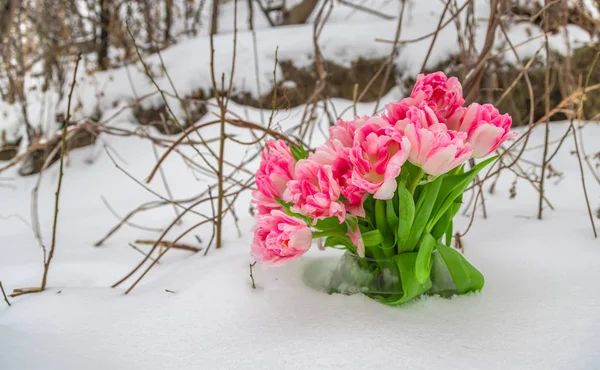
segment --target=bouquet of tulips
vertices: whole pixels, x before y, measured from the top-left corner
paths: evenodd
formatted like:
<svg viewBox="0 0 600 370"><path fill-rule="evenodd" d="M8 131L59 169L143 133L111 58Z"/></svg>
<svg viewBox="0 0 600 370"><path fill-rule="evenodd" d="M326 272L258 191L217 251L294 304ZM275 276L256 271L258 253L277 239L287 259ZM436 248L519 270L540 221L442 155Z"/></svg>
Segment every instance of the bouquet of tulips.
<svg viewBox="0 0 600 370"><path fill-rule="evenodd" d="M368 288L363 291L386 304L397 305L431 291L437 280L449 279L452 293L461 294L482 289L484 281L483 275L450 245L453 233L453 219L461 206L463 193L479 172L497 157L490 157L502 143L516 135L509 130L513 119L489 104L472 104L463 108L464 101L460 81L438 73L419 75L410 96L396 103L388 104L383 114L338 121L329 131L330 137L326 143L309 154L303 147L288 146L282 141L268 141L264 149L253 195L258 214L252 246L253 256L264 266L279 266L304 254L310 247L314 238L325 238L324 246L346 249L346 255L365 271ZM464 164L471 158L487 158L470 167ZM384 281L391 275L392 284Z"/></svg>

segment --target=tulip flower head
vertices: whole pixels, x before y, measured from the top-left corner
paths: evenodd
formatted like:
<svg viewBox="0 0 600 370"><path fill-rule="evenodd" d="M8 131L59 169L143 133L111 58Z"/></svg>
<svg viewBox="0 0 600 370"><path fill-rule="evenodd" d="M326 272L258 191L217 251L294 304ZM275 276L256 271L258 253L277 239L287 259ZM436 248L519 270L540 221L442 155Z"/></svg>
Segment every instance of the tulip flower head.
<svg viewBox="0 0 600 370"><path fill-rule="evenodd" d="M423 169L428 175L435 176L441 175L450 171L463 163L471 157L472 151L470 145L466 143L467 135L464 133L448 130L445 125L441 123L429 128L420 127L414 124L407 125L405 131L405 136L411 144L410 152L408 159L411 163Z"/></svg>
<svg viewBox="0 0 600 370"><path fill-rule="evenodd" d="M289 210L312 218L315 221L336 216L341 224L345 219L346 210L340 198L341 193L339 184L333 176L332 166L328 165L323 165L311 158L298 161L295 167L295 173L294 180L289 181L283 197L285 201L293 203Z"/></svg>
<svg viewBox="0 0 600 370"><path fill-rule="evenodd" d="M262 154L260 166L256 174L256 183L257 189L253 193L254 198L253 203L257 205L258 214L269 214L271 210L282 208L277 199L281 199L286 188L287 183L293 178L294 168L296 162L290 150L282 140L267 142Z"/></svg>
<svg viewBox="0 0 600 370"><path fill-rule="evenodd" d="M386 121L379 117L374 117L357 131L354 140L354 144L350 154L350 159L353 165L352 181L358 187L373 195L374 199L391 199L397 187L396 178L400 173L402 166L407 159L410 148L410 142Z"/></svg>
<svg viewBox="0 0 600 370"><path fill-rule="evenodd" d="M473 150L473 157L478 158L484 157L495 151L503 142L516 136L516 133L510 132L510 128L512 123L512 118L507 114L501 115L497 109L491 104L484 104L472 103L464 112L455 128L458 131L467 133L468 137L467 140L470 144Z"/></svg>
<svg viewBox="0 0 600 370"><path fill-rule="evenodd" d="M312 241L312 233L306 222L300 219L289 216L279 210L273 210L268 214L259 216L258 221L254 228L254 236L251 249L254 256L259 263L264 266L279 266L284 264L290 260L298 258L306 252L310 248Z"/></svg>

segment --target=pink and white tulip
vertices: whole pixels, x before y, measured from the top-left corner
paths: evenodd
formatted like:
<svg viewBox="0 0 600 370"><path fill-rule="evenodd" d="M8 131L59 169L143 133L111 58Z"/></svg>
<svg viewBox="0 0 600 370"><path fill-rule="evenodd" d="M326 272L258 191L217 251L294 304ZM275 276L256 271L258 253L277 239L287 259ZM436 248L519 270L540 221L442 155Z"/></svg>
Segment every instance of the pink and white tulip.
<svg viewBox="0 0 600 370"><path fill-rule="evenodd" d="M352 147L356 130L365 124L365 122L370 118L366 116L362 117L356 116L354 120L350 121L347 121L340 119L336 122L336 124L329 129L330 137L329 142L336 148L341 148L343 147L348 148Z"/></svg>
<svg viewBox="0 0 600 370"><path fill-rule="evenodd" d="M417 107L421 104L422 100L418 101L410 97L402 99L400 102L390 103L386 104L386 112L382 116L390 125L394 126L399 121L406 119L408 114L409 109L413 107Z"/></svg>
<svg viewBox="0 0 600 370"><path fill-rule="evenodd" d="M440 122L451 122L457 120L460 115L460 108L464 103L462 88L461 84L456 77L449 78L442 72L427 74L428 75L420 74L418 77L411 93L410 98L418 102L423 102L434 111Z"/></svg>
<svg viewBox="0 0 600 370"><path fill-rule="evenodd" d="M430 107L426 105L422 105L421 107L412 106L408 108L405 114L405 118L399 120L395 122L394 126L400 133L404 134L404 130L407 125L412 124L417 124L418 126L426 128L431 127L440 123L434 111Z"/></svg>
<svg viewBox="0 0 600 370"><path fill-rule="evenodd" d="M472 152L470 145L466 142L467 136L465 133L448 130L444 124L440 124L427 128L420 127L414 124L408 124L405 129L405 136L410 142L410 152L408 158L409 162L421 168L429 175L436 176L446 173L465 162L471 156Z"/></svg>
<svg viewBox="0 0 600 370"><path fill-rule="evenodd" d="M373 117L363 126L357 130L354 140L354 144L350 154L350 159L353 165L352 180L355 186L372 194L375 199L391 199L397 187L396 177L400 174L401 168L407 159L411 144L400 133L381 117Z"/></svg>
<svg viewBox="0 0 600 370"><path fill-rule="evenodd" d="M290 209L293 212L299 213L312 218L316 221L322 219L336 216L341 224L344 221L346 212L345 207L340 198L341 192L339 183L334 179L331 165L323 165L311 158L298 161L295 167L295 179L289 182L283 196L283 200L294 203Z"/></svg>
<svg viewBox="0 0 600 370"><path fill-rule="evenodd" d="M352 180L353 166L349 156L349 150L341 152L332 164L332 171L333 177L339 182L341 194L345 199L343 202L347 212L354 216L361 217L365 217L365 211L363 206L363 202L366 194L366 191L356 186Z"/></svg>
<svg viewBox="0 0 600 370"><path fill-rule="evenodd" d="M351 147L346 147L342 141L337 141L332 138L326 144L316 149L315 153L310 158L322 165L331 167L333 177L339 185L341 194L345 199L341 200L347 212L354 216L365 217L363 202L366 192L353 184L352 179L352 171L353 167L350 158L350 153ZM352 141L354 137L354 133L352 133Z"/></svg>
<svg viewBox="0 0 600 370"><path fill-rule="evenodd" d="M267 214L258 217L258 222L254 228L254 236L251 248L253 255L260 264L265 267L276 266L280 266L291 260L299 257L309 250L312 242L312 233L305 221L287 215L281 211L274 210Z"/></svg>
<svg viewBox="0 0 600 370"><path fill-rule="evenodd" d="M256 182L257 190L253 191L253 203L257 205L258 214L269 214L271 210L278 209L282 209L281 205L275 199L281 199L286 188L287 183L293 179L294 167L296 162L290 150L282 140L267 142L263 151L260 166L256 174Z"/></svg>
<svg viewBox="0 0 600 370"><path fill-rule="evenodd" d="M482 104L474 103L465 109L463 116L453 129L468 134L467 139L473 150L473 157L478 158L485 157L493 152L505 141L516 136L516 133L510 132L510 128L512 123L512 118L507 114L501 115L497 109L491 104Z"/></svg>

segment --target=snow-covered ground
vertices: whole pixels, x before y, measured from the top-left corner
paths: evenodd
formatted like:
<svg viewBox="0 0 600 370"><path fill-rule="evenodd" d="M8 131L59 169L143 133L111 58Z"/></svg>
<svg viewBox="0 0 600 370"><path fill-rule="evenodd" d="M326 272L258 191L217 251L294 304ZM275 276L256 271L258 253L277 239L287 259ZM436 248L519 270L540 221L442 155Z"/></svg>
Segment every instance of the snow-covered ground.
<svg viewBox="0 0 600 370"><path fill-rule="evenodd" d="M159 199L115 167L106 151L131 175L143 182L156 162L149 140L102 135L96 145L69 153L61 197L56 250L46 292L13 298L9 307L0 299L0 369L248 369L366 368L413 369L592 369L600 367L600 296L596 294L600 273L600 240L593 239L571 135L551 163L554 170L563 175L547 179L547 196L555 210L545 209L543 222L536 219L538 195L529 183L504 170L492 195L486 193L487 219L478 211L472 228L463 241L466 257L487 277L483 292L454 298L425 297L400 307L389 308L362 296L326 295L327 270L339 257L339 251L313 249L299 260L281 268L266 270L254 267L255 290L249 276L252 216L248 213L250 194L244 192L236 202L240 236L230 215L226 220L224 249L197 253L171 249L129 295L122 295L132 280L113 290L109 287L132 269L144 257L127 244L142 239L158 239L160 232L125 226L99 247L94 246L119 220L103 203L103 197L120 217L145 202ZM14 289L40 285L43 252L32 230L32 191L38 176L21 178L14 168L0 174L0 280L9 294ZM382 57L390 54L391 44L373 42L375 38L392 39L397 24L337 5L319 40L325 57L344 65L359 57ZM107 118L129 100L155 90L138 65L126 68L80 77L75 99L82 104L79 116L93 114L97 104ZM269 29L264 19L256 21L259 59L259 83L262 94L271 88L276 46L279 59L305 65L312 60L312 25ZM208 38L202 34L163 51L163 57L180 95L210 86ZM181 199L203 192L214 180L189 168L175 153L163 165L174 198ZM240 20L234 88L257 94L252 37ZM418 1L403 26L401 40L411 40L435 29L442 9L439 2ZM39 191L39 223L43 244L50 247L58 164L44 172ZM215 38L217 73L229 73L231 50L231 9L222 9L221 34ZM31 116L44 127L52 128L58 95L43 96L31 91ZM405 73L415 75L432 39L404 45L396 61ZM162 230L175 218L174 210L167 206L135 215L132 224ZM451 24L440 34L428 63L433 65L457 49L455 25ZM591 160L600 149L600 124L589 122L583 128L584 147ZM277 112L275 129L285 131L299 122L303 107ZM259 150L259 146L243 147L228 140L226 158L235 165ZM539 163L542 153L543 127L535 129L524 158ZM206 248L213 228L205 224L183 239L184 243ZM0 105L0 128L15 131L20 109ZM589 198L594 211L600 207L600 185L584 165ZM203 218L190 214L164 238L170 241ZM260 122L260 111L230 103L231 110L253 122ZM397 15L397 1L366 0L364 4ZM551 131L552 152L569 123L553 123ZM535 54L542 39L535 39L519 48L523 60ZM523 25L508 30L515 45L531 36ZM157 73L157 83L169 90L167 78L160 74L157 56L145 58ZM128 113L110 123L125 128L138 128ZM149 187L166 197L166 191L158 174ZM259 165L253 160L236 180L246 180ZM568 31L573 42L590 40L580 29ZM551 36L552 48L564 48L564 34ZM478 1L476 10L480 20L487 15L487 1ZM358 114L372 114L373 103L358 104ZM247 132L229 127L238 140L252 140ZM468 216L457 216L457 229L463 231L469 223ZM382 101L398 100L403 92L393 89ZM351 102L332 99L338 114ZM219 136L217 127L202 131L206 139ZM240 2L239 20L247 19L246 2ZM203 163L190 147L181 151ZM209 204L195 210L211 215ZM523 168L531 174L535 170L523 161ZM314 142L323 139L316 129ZM144 104L158 104L160 100L149 100Z"/></svg>
<svg viewBox="0 0 600 370"><path fill-rule="evenodd" d="M516 198L508 199L514 175L505 170L493 195L485 195L489 219L478 218L463 242L468 259L484 273L488 282L481 293L447 299L429 297L392 309L362 296L328 295L318 288L326 284L327 267L339 257L338 251L312 249L305 257L284 267L268 270L253 268L257 288L252 290L249 272L252 218L248 212L249 194L244 194L236 203L242 236L237 235L231 218L227 219L224 249L195 254L172 250L127 297L121 288L108 288L142 259L142 255L127 245L136 239L156 239L160 233L125 227L99 248L92 245L118 221L101 201L101 195L122 215L147 200L157 199L113 166L101 144L71 152L66 169L59 216L57 248L46 292L11 299L12 308L0 303L0 369L60 369L307 368L329 368L594 369L600 362L600 297L595 293L600 279L600 242L593 237L581 189L577 161L570 136L551 165L564 176L548 180L547 196L556 210L546 210L543 222L536 219L537 195L528 183L518 180ZM29 226L30 192L36 177L3 181L12 188L0 187L2 202L0 213L0 278L7 290L39 285L42 269L42 252ZM126 160L116 160L137 179L145 179L155 162L149 142L133 138L105 137L107 146ZM175 155L166 162L165 171L176 199L200 192L208 183L197 179ZM45 173L40 190L40 218L43 240L49 243L57 169L56 164ZM166 207L133 218L135 224L161 228L169 224L175 213ZM583 130L586 151L591 154L600 150L600 125L588 122ZM589 196L594 208L600 207L600 188L586 168ZM202 227L182 241L197 246L196 234L206 243L212 230ZM231 142L226 153L237 163L246 152ZM300 111L291 111L280 124L283 130L295 123ZM564 123L552 124L552 140L558 139L568 126ZM191 215L171 235L176 235L200 219ZM535 148L542 142L543 130L534 131L529 147ZM540 148L525 152L528 159L539 160ZM153 190L165 194L159 179L153 180ZM459 230L464 230L469 218L458 217ZM338 112L349 103L336 99ZM372 104L359 107L366 113L372 110ZM245 110L234 105L241 115ZM249 110L251 118L259 113Z"/></svg>

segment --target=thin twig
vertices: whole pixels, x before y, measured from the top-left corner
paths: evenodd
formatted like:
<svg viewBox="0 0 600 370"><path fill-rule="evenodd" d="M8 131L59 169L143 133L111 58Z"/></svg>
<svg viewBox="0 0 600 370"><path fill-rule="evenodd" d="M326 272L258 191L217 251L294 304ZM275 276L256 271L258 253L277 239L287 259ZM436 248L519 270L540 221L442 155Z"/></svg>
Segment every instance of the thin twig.
<svg viewBox="0 0 600 370"><path fill-rule="evenodd" d="M553 159L557 154L571 131L571 124L567 129L563 136L561 138L556 148L552 154L548 157L547 163L551 163ZM575 134L575 131L572 132Z"/></svg>
<svg viewBox="0 0 600 370"><path fill-rule="evenodd" d="M587 207L594 236L596 238L598 237L590 204L585 181L584 173L581 156L576 133L575 132L575 128L573 124L573 118L570 122L570 127L572 128L574 135L573 135L576 153L580 170L581 178L582 185ZM596 55L594 59L591 67L586 78L585 87L587 87L589 83L592 72L600 56L600 50ZM583 112L583 103L584 99L581 99L578 106L577 114L580 120ZM583 137L581 137L582 143L583 148ZM592 173L594 173L592 168Z"/></svg>
<svg viewBox="0 0 600 370"><path fill-rule="evenodd" d="M394 42L391 52L388 58L388 62L380 88L374 109L373 114L377 113L381 98L383 94L390 74L392 69L393 64L393 60L396 54L398 47L398 41L400 37L404 15L406 0L402 0L402 3L399 17L395 35Z"/></svg>
<svg viewBox="0 0 600 370"><path fill-rule="evenodd" d="M450 19L449 19L438 29L417 38L406 40L400 40L396 42L392 40L389 40L378 38L375 39L376 42L389 43L396 43L401 45L406 44L418 42L426 39L432 36L443 29L455 19L466 7L470 2L470 0L466 0L463 4Z"/></svg>
<svg viewBox="0 0 600 370"><path fill-rule="evenodd" d="M0 289L3 295L5 301L10 308L11 304L9 301L4 289L1 280L0 282Z"/></svg>
<svg viewBox="0 0 600 370"><path fill-rule="evenodd" d="M110 205L108 201L105 197L101 195L100 197L102 201L109 211L114 216L118 219L123 221L128 226L142 230L156 232L160 232L163 230L160 228L154 228L140 225L130 222L129 222L123 217L118 214L114 208ZM165 204L169 204L167 203L165 202Z"/></svg>
<svg viewBox="0 0 600 370"><path fill-rule="evenodd" d="M455 235L455 249L456 249L460 251L464 254L464 249L462 241L461 234L458 232L456 232Z"/></svg>
<svg viewBox="0 0 600 370"><path fill-rule="evenodd" d="M124 225L128 225L133 227L137 227L129 223L128 220L133 217L136 213L160 207L169 204L168 202L153 201L148 203L143 204L137 207L131 211L126 215L120 219L119 223L109 230L106 235L96 242L95 241L94 246L98 247L101 245L117 231ZM155 231L162 231L162 229L158 230Z"/></svg>
<svg viewBox="0 0 600 370"><path fill-rule="evenodd" d="M387 20L393 20L394 16L366 7L359 4L355 4L350 2L346 0L338 0L340 4L343 4L352 8L380 17Z"/></svg>
<svg viewBox="0 0 600 370"><path fill-rule="evenodd" d="M254 62L254 71L256 86L257 96L262 97L260 86L260 75L258 51L257 41L256 34L254 27L254 16L252 0L248 0L248 12L249 10L248 19L248 25L252 35L253 52ZM258 100L260 115L261 123L264 127L264 120L265 122L263 107L263 102L260 97Z"/></svg>
<svg viewBox="0 0 600 370"><path fill-rule="evenodd" d="M214 205L213 198L211 190L211 188L209 185L208 190L212 214L213 219L216 219L216 211ZM213 224L212 235L211 233L211 238L204 253L204 256L206 256L211 246L213 241L216 234L216 226L217 225Z"/></svg>
<svg viewBox="0 0 600 370"><path fill-rule="evenodd" d="M126 27L129 34L132 39L138 58L144 69L147 76L151 81L157 90L160 94L165 105L175 124L179 127L182 132L186 130L184 128L180 123L178 119L167 100L165 92L163 91L155 80L147 65L142 56L136 41L127 23ZM201 158L213 172L217 173L217 171L208 160L193 144L192 147ZM214 158L215 155L209 145L205 145L206 148ZM198 135L201 141L204 142L204 140L198 132Z"/></svg>
<svg viewBox="0 0 600 370"><path fill-rule="evenodd" d="M172 194L168 183L167 178L162 167L159 167L159 172L166 192L169 200L175 199L174 198ZM157 162L159 159L158 151L157 151L156 147L153 142L152 145L153 153L154 155ZM176 205L172 204L176 216L179 216L179 211Z"/></svg>
<svg viewBox="0 0 600 370"><path fill-rule="evenodd" d="M253 285L251 285L253 289L256 289L255 281L253 275L253 268L256 264L258 262L253 262L255 263L249 264L249 271L252 284Z"/></svg>
<svg viewBox="0 0 600 370"><path fill-rule="evenodd" d="M167 198L158 193L147 186L137 179L118 164L106 146L104 148L109 158L112 162L115 167L143 188L152 194L156 196L167 203L172 204L180 208L185 209L186 207L182 205L178 202ZM205 216L200 213L196 211L190 211L196 215Z"/></svg>
<svg viewBox="0 0 600 370"><path fill-rule="evenodd" d="M48 272L53 258L56 246L56 240L60 197L62 186L62 181L64 173L64 159L67 149L67 139L69 131L69 126L71 118L71 110L72 96L76 82L77 73L82 54L77 54L75 65L70 91L68 97L67 113L64 127L62 131L61 138L59 169L59 174L55 196L55 202L53 223L51 244L48 256L44 247L43 252L43 274L41 283L39 287L15 289L11 295L11 297L15 297L21 295L41 292L45 290L47 283ZM53 151L50 155L54 155Z"/></svg>
<svg viewBox="0 0 600 370"><path fill-rule="evenodd" d="M148 256L152 254L158 247L158 245L166 235L171 228L189 211L194 207L201 203L204 200L201 200L194 203L188 207L177 217L171 223L162 233L158 240L155 243L148 254L135 268L114 284L110 287L114 288L118 286L130 277L141 268L148 259ZM207 219L203 221L209 221L212 219Z"/></svg>
<svg viewBox="0 0 600 370"><path fill-rule="evenodd" d="M356 116L357 116L357 108L358 90L359 84L357 83L355 83L353 89L353 102L352 106L353 110L353 115Z"/></svg>
<svg viewBox="0 0 600 370"><path fill-rule="evenodd" d="M587 189L585 181L584 170L578 143L577 136L573 135L574 140L575 150L577 157L580 171L582 187L583 187L583 191L590 220L593 232L595 238L599 237L598 236L591 207L588 196ZM573 118L570 121L570 127L575 133L575 128L573 124Z"/></svg>
<svg viewBox="0 0 600 370"><path fill-rule="evenodd" d="M548 164L547 160L548 154L548 144L550 132L550 120L548 114L550 110L550 92L549 88L550 80L550 52L548 36L545 36L546 64L544 82L544 96L545 114L547 117L545 124L544 147L542 158L542 164L539 188L539 190L538 219L542 220L543 212L543 200L545 188L545 176L546 168ZM543 20L544 26L544 32L548 33L549 20L546 13ZM548 0L546 0L546 5L548 4Z"/></svg>
<svg viewBox="0 0 600 370"><path fill-rule="evenodd" d="M50 265L53 258L56 246L56 241L58 218L60 197L64 172L64 157L67 150L67 133L71 118L71 110L72 96L76 83L76 79L79 63L81 59L81 53L77 57L70 91L68 97L67 113L62 137L61 148L61 152L59 166L59 174L56 193L55 194L55 208L51 244L47 259L44 263L44 271L40 288L43 291L46 287L48 274Z"/></svg>
<svg viewBox="0 0 600 370"><path fill-rule="evenodd" d="M530 59L527 64L523 67L518 75L513 81L510 86L506 89L500 97L493 105L498 106L508 95L517 84L520 80L522 76L524 76L527 72L527 71L536 59L543 46L541 46Z"/></svg>
<svg viewBox="0 0 600 370"><path fill-rule="evenodd" d="M207 198L204 198L197 201L188 207L181 213L179 217L172 221L170 225L163 231L159 238L152 247L152 248L149 254L152 254L166 235L183 216L188 212L192 212L192 209L206 201L212 200L212 195ZM136 267L121 279L111 286L113 289L128 279L140 269L149 258L144 258ZM173 243L177 243L185 234L195 228L212 220L214 226L215 216L211 218L200 214L207 219L200 222L179 236ZM247 189L247 187L242 186L241 190L236 193L231 194L227 194L224 196L229 196L234 195L236 198L242 191ZM158 259L171 248L167 246L164 251L160 253ZM136 281L131 288L126 291L126 294L140 281L143 276ZM223 212L226 212L230 209L228 208ZM210 247L210 242L207 249ZM151 265L148 270L153 266ZM231 185L231 188L235 185Z"/></svg>
<svg viewBox="0 0 600 370"><path fill-rule="evenodd" d="M129 246L141 254L147 257L151 260L154 261L154 258L153 258L148 254L140 249L135 245L132 243L128 243Z"/></svg>
<svg viewBox="0 0 600 370"><path fill-rule="evenodd" d="M172 243L176 243L196 228L210 221L214 223L215 219L206 219L208 220L203 220L189 228L177 237ZM124 294L127 294L133 290L137 285L144 277L153 267L157 263L152 262L136 280L125 292ZM171 246L169 245L157 256L156 261L158 262L162 257L165 254L170 250ZM240 190L235 193L234 198L231 202L231 204L234 204L237 197L247 188L243 186ZM229 211L231 208L229 207L224 210L224 213ZM158 241L159 242L161 241L165 234L163 234ZM173 222L166 231L168 231L174 224ZM155 244L152 248L153 249L157 248ZM248 181L250 182L254 179L250 179ZM141 264L138 266L141 267Z"/></svg>
<svg viewBox="0 0 600 370"><path fill-rule="evenodd" d="M420 71L420 73L424 73L426 66L438 36L443 21L446 13L448 11L451 1L452 0L447 0L446 4L443 11L441 15L437 26L428 50L426 56L423 61Z"/></svg>
<svg viewBox="0 0 600 370"><path fill-rule="evenodd" d="M203 249L201 248L200 248L188 245L187 244L177 243L166 241L163 240L158 242L154 240L136 240L135 243L141 245L152 245L156 244L160 246L183 250L189 251L195 253L199 252Z"/></svg>

